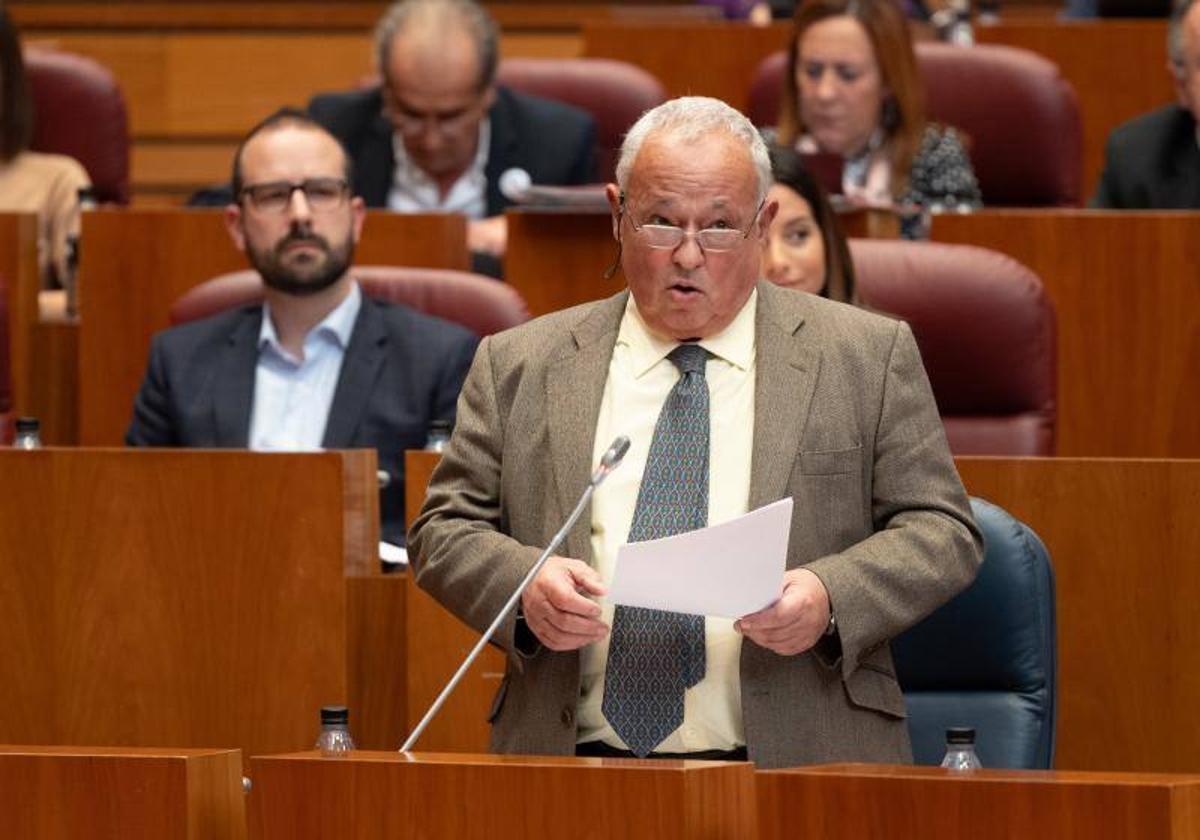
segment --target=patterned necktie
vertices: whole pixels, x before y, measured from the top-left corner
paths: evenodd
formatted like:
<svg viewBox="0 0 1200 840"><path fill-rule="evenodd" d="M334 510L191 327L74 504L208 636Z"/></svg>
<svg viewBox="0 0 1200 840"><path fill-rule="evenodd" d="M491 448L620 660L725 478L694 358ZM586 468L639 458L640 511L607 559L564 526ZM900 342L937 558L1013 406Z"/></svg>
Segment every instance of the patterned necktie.
<svg viewBox="0 0 1200 840"><path fill-rule="evenodd" d="M618 606L615 610L606 671L602 710L610 725L636 755L645 756L683 723L685 689L699 683L705 672L704 617L642 608ZM668 358L680 369L681 376L668 395L658 419L645 466L628 541L635 542L665 537L702 528L707 524L709 468L709 391L704 375L708 352L696 344L683 344L671 352Z"/></svg>

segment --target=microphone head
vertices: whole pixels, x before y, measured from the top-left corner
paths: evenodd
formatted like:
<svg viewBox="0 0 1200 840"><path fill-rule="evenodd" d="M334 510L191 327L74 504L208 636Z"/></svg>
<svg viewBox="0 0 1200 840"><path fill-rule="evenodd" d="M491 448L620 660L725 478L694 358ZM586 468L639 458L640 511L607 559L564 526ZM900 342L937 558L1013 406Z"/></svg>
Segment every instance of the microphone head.
<svg viewBox="0 0 1200 840"><path fill-rule="evenodd" d="M626 435L621 435L616 438L601 458L601 466L607 470L615 468L621 461L627 452L630 446L630 440Z"/></svg>
<svg viewBox="0 0 1200 840"><path fill-rule="evenodd" d="M518 167L514 167L506 170L501 174L498 180L498 188L502 195L514 202L521 202L525 197L527 192L532 186L532 179L528 172Z"/></svg>

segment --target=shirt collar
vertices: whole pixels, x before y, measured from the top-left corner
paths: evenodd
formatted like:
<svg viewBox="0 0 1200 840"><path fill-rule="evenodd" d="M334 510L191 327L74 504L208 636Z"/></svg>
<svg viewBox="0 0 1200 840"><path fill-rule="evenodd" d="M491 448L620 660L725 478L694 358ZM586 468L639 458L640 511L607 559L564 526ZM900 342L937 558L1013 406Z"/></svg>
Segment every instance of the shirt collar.
<svg viewBox="0 0 1200 840"><path fill-rule="evenodd" d="M402 136L397 132L393 132L392 141L396 169L406 183L432 183L432 178L411 160L405 147ZM476 176L482 177L487 163L490 140L490 118L486 116L480 121L476 154L471 164L459 179Z"/></svg>
<svg viewBox="0 0 1200 840"><path fill-rule="evenodd" d="M305 340L314 335L322 335L330 337L343 350L347 349L362 302L362 295L358 283L353 281L349 294L306 335ZM260 350L267 344L278 352L288 356L280 344L271 316L269 302L264 301L262 321L257 345Z"/></svg>
<svg viewBox="0 0 1200 840"><path fill-rule="evenodd" d="M617 344L628 346L634 376L639 379L669 354L680 343L672 339L667 339L653 333L642 317L631 294L619 328ZM758 289L753 289L746 302L730 324L718 334L702 339L697 343L713 355L744 371L749 369L754 360L755 322Z"/></svg>

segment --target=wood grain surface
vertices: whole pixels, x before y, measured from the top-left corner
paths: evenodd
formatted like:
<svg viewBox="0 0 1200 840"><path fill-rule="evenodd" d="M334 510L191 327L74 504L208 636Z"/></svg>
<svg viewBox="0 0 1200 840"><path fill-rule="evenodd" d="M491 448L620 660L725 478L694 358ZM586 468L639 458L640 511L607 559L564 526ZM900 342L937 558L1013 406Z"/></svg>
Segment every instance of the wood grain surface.
<svg viewBox="0 0 1200 840"><path fill-rule="evenodd" d="M1200 776L983 770L972 774L956 774L937 768L861 765L832 765L823 767L757 772L756 776L761 840L809 837L836 840L885 837L891 840L914 840L933 837L969 837L975 840L1008 840L1012 838L1077 838L1081 840L1184 840L1200 833Z"/></svg>
<svg viewBox="0 0 1200 840"><path fill-rule="evenodd" d="M389 716L353 730L367 746L392 747L403 727L402 676L402 592L393 580L359 575L346 581L375 558L377 523L345 512L367 508L377 495L374 451L291 454L228 451L47 449L33 452L0 450L0 611L0 670L13 676L0 684L0 742L145 746L240 748L244 755L308 747L315 737L320 705L353 701L357 709ZM371 545L370 558L345 556L349 545ZM389 591L361 595L373 580ZM356 540L346 537L352 527L366 530Z"/></svg>
<svg viewBox="0 0 1200 840"><path fill-rule="evenodd" d="M996 503L1030 526L1047 546L1056 576L1059 680L1056 767L1075 770L1110 770L1200 773L1200 733L1193 720L1200 705L1200 672L1195 667L1195 652L1200 646L1200 626L1196 606L1200 601L1200 530L1194 525L1200 505L1200 460L1150 460L957 458L957 464L968 492Z"/></svg>
<svg viewBox="0 0 1200 840"><path fill-rule="evenodd" d="M242 760L237 750L190 749L186 750L77 747L29 747L0 745L0 807L3 811L3 836L33 840L75 840L79 838L120 838L124 840L243 840L246 836L245 799L242 788Z"/></svg>
<svg viewBox="0 0 1200 840"><path fill-rule="evenodd" d="M749 763L688 762L623 759L588 759L417 753L413 754L357 752L345 759L303 754L252 758L251 825L259 840L357 839L389 837L452 838L584 836L590 838L688 840L695 838L754 838L756 817L753 769ZM352 802L352 819L346 812Z"/></svg>

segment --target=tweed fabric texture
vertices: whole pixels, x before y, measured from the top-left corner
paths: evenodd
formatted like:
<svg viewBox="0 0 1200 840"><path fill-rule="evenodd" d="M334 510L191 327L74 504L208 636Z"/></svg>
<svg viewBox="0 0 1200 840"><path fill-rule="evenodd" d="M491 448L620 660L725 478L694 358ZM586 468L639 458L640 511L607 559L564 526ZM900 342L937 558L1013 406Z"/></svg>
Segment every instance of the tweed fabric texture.
<svg viewBox="0 0 1200 840"><path fill-rule="evenodd" d="M609 723L636 755L645 756L683 723L685 690L702 680L705 670L704 617L643 608L618 606L614 614L602 709ZM667 356L680 369L681 377L669 393L657 421L639 491L628 542L662 538L702 528L707 524L710 432L709 391L704 375L708 352L696 344L682 344Z"/></svg>

